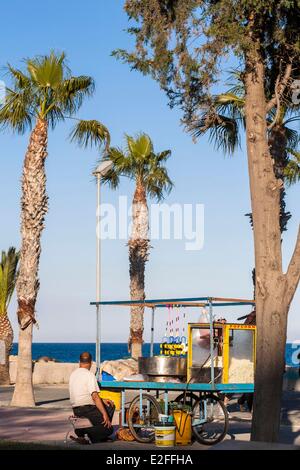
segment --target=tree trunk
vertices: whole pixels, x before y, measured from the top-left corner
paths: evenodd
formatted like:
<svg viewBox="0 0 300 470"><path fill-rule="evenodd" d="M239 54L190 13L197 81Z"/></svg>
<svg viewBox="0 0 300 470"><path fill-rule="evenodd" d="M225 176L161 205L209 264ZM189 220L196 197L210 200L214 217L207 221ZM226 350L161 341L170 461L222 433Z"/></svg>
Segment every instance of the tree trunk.
<svg viewBox="0 0 300 470"><path fill-rule="evenodd" d="M19 332L18 347L18 353L17 376L14 392L11 403L11 406L24 407L31 407L35 406L35 401L33 387L33 380L32 375L33 371L32 356L32 338L33 322L23 330L20 328Z"/></svg>
<svg viewBox="0 0 300 470"><path fill-rule="evenodd" d="M18 305L18 319L20 327L19 338L17 378L12 402L13 406L34 406L34 399L32 380L32 361L31 357L32 337L32 326L35 321L35 306L39 285L38 272L41 249L41 236L44 226L44 219L47 209L45 162L47 155L47 121L38 119L35 127L31 134L29 144L25 158L23 171L21 209L21 234L20 267L16 286Z"/></svg>
<svg viewBox="0 0 300 470"><path fill-rule="evenodd" d="M269 137L269 141L270 151L271 155L274 160L274 171L276 178L284 182L284 171L289 161L287 154L287 141L285 129L282 122L275 124L270 133ZM280 190L280 227L281 233L287 230L287 224L291 217L291 213L286 211L286 206L285 199L286 193L283 184Z"/></svg>
<svg viewBox="0 0 300 470"><path fill-rule="evenodd" d="M275 175L273 162L268 145L264 83L264 72L263 61L258 51L247 56L247 64L245 77L246 93L245 109L247 145L254 237L256 282L256 312L257 334L254 408L251 439L270 442L278 440L280 417L282 382L285 363L285 350L288 309L299 281L300 241L298 236L297 245L287 275L283 274L282 269L281 236L279 220L281 180L277 179Z"/></svg>
<svg viewBox="0 0 300 470"><path fill-rule="evenodd" d="M269 143L270 153L274 161L274 169L275 177L283 182L284 180L284 170L289 160L288 158L286 149L287 145L287 140L285 132L284 126L281 121L281 123L275 125L269 134L269 138L268 143ZM286 211L286 205L285 201L286 193L283 185L280 190L280 212L279 221L281 234L287 230L287 224L291 217L291 213ZM255 285L256 281L255 272L255 268L253 268L252 273L252 278L254 290L253 297L255 300ZM252 213L249 214L251 226L253 227Z"/></svg>
<svg viewBox="0 0 300 470"><path fill-rule="evenodd" d="M0 385L10 385L9 364L9 355L12 347L13 339L13 331L7 314L4 315L1 315L0 320L0 341L3 341L5 346L5 353L4 357L5 363L0 365Z"/></svg>
<svg viewBox="0 0 300 470"><path fill-rule="evenodd" d="M128 243L129 247L130 279L130 290L131 300L145 300L145 265L148 259L149 245L148 232L149 228L148 211L145 189L141 182L137 182L137 184L133 200L132 213L133 221L131 238ZM131 356L136 359L142 356L142 351L144 324L144 306L135 306L131 307L130 330L130 335L128 343Z"/></svg>

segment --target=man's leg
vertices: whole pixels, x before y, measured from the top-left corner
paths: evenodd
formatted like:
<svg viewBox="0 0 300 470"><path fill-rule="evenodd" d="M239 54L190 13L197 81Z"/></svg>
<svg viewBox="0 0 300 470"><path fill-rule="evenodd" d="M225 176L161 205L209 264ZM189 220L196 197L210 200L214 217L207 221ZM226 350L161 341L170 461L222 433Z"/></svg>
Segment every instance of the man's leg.
<svg viewBox="0 0 300 470"><path fill-rule="evenodd" d="M105 441L113 432L113 427L106 427L102 424L103 420L103 416L96 406L91 411L91 416L90 420L95 425L91 428L89 428L87 433L92 443L96 443L98 442ZM114 412L116 406L106 405L104 404L110 420L111 422Z"/></svg>
<svg viewBox="0 0 300 470"><path fill-rule="evenodd" d="M104 426L103 421L103 416L96 406L90 405L86 405L88 406L77 407L73 409L75 416L88 418L94 426L83 430L79 430L80 437L83 433L88 435L92 443L100 442L107 439L113 432L113 427L108 428ZM114 410L113 408L112 415L113 415Z"/></svg>

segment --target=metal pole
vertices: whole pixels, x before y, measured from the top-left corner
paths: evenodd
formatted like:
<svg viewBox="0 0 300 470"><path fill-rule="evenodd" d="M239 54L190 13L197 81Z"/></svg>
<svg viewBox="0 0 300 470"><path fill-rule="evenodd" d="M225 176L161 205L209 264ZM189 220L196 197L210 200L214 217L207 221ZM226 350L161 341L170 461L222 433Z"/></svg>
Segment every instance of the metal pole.
<svg viewBox="0 0 300 470"><path fill-rule="evenodd" d="M211 381L212 389L216 388L215 387L214 380L214 340L213 335L214 331L213 326L213 310L212 301L213 300L209 299L209 309L210 329L210 347L211 367Z"/></svg>
<svg viewBox="0 0 300 470"><path fill-rule="evenodd" d="M151 325L151 336L150 353L150 357L153 357L154 351L154 323L155 307L152 307Z"/></svg>
<svg viewBox="0 0 300 470"><path fill-rule="evenodd" d="M101 260L100 241L101 243L100 234L100 187L100 183L101 175L97 173L97 191L96 224L96 301L99 302L101 294L100 284L101 282L100 278L101 264ZM100 372L101 350L101 341L100 318L101 312L100 307L98 304L96 307L96 375L99 381L100 379Z"/></svg>

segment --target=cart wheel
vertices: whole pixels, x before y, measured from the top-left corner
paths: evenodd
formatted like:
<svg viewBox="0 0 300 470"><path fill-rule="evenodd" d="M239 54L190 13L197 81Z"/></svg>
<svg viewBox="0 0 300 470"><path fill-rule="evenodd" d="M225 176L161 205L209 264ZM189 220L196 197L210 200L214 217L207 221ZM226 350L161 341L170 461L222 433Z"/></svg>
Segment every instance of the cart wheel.
<svg viewBox="0 0 300 470"><path fill-rule="evenodd" d="M130 405L128 412L128 426L136 441L143 443L153 442L155 438L155 433L154 426L159 420L159 415L162 411L160 406L156 399L150 394L142 394L141 403L140 402L140 396L135 397ZM140 406L142 406L142 413L141 415Z"/></svg>
<svg viewBox="0 0 300 470"><path fill-rule="evenodd" d="M192 426L193 434L198 442L205 445L212 445L222 441L226 435L228 429L229 419L227 410L222 400L216 395L209 394L202 397L193 405ZM206 422L203 422L204 418Z"/></svg>
<svg viewBox="0 0 300 470"><path fill-rule="evenodd" d="M199 399L199 397L195 394L191 392L185 392L187 393L182 393L175 398L177 399L173 400L177 403L184 404L191 406L192 409L194 405Z"/></svg>

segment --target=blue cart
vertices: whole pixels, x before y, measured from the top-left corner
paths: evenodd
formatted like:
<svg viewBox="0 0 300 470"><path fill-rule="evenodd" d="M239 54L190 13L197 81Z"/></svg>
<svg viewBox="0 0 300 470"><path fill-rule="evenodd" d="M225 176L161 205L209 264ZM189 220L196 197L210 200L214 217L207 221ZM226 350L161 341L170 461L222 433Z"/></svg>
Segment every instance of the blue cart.
<svg viewBox="0 0 300 470"><path fill-rule="evenodd" d="M121 396L121 427L128 427L136 440L140 442L152 442L154 438L154 425L158 420L159 414L168 414L175 401L179 406L190 410L193 435L198 442L207 445L212 445L223 440L227 432L229 419L227 410L224 404L224 396L235 394L250 394L254 392L254 385L253 381L255 356L255 326L214 320L213 313L213 307L231 307L248 305L253 307L255 301L240 299L229 299L210 297L199 298L161 299L138 301L114 301L92 302L91 305L97 305L97 315L101 315L101 305L116 305L123 306L142 305L146 308L150 308L152 313L150 356L153 356L155 315L156 309L163 308L170 305L175 305L179 307L206 307L209 312L209 322L205 324L201 323L189 323L188 340L188 367L186 383L156 382L102 381L100 375L100 318L97 316L97 370L99 383L102 389L108 389L120 392ZM206 372L206 380L201 380L201 376L194 373L199 357L199 334L207 329L209 340L207 346L209 353L210 363ZM252 362L253 369L248 371L241 382L233 382L242 369L243 373ZM130 391L135 391L136 395L127 409L126 395ZM197 373L204 371L203 367L198 368ZM207 381L207 371L210 375Z"/></svg>

